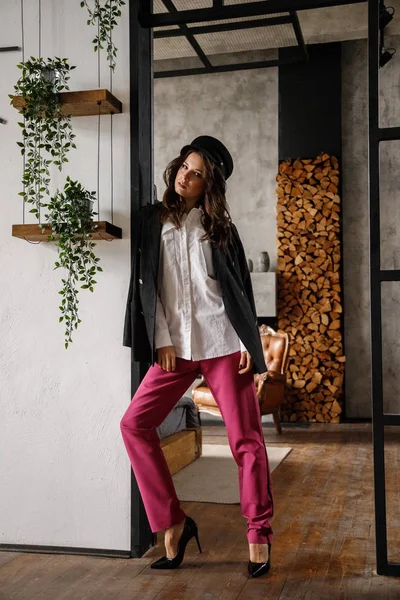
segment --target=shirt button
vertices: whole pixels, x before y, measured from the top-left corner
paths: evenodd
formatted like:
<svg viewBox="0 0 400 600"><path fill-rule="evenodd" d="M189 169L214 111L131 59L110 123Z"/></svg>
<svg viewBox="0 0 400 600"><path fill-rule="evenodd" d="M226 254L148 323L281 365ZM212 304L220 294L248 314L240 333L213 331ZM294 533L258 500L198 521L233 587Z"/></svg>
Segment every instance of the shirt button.
<svg viewBox="0 0 400 600"><path fill-rule="evenodd" d="M144 317L144 312L142 311L141 312L141 313Z"/></svg>
<svg viewBox="0 0 400 600"><path fill-rule="evenodd" d="M142 284L143 284L143 280L141 279L139 279L139 283Z"/></svg>
<svg viewBox="0 0 400 600"><path fill-rule="evenodd" d="M244 297L244 292L242 291L241 292L241 293Z"/></svg>
<svg viewBox="0 0 400 600"><path fill-rule="evenodd" d="M141 248L139 246L138 251L141 252Z"/></svg>

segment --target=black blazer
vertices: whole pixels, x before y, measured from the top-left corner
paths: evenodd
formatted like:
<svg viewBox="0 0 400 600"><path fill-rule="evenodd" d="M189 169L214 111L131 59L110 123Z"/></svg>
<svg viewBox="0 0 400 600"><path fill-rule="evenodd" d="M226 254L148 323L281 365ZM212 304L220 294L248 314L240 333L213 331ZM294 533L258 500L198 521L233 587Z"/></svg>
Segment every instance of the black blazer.
<svg viewBox="0 0 400 600"><path fill-rule="evenodd" d="M133 221L134 225L131 233L133 242L133 261L125 317L123 337L123 346L132 347L133 360L155 363L157 356L155 345L155 327L160 241L162 227L160 217L161 201L143 207L137 211ZM262 373L267 372L258 326L251 280L243 247L236 226L232 225L233 239L226 253L211 242L216 277L219 280L226 312L234 328L253 359L255 372Z"/></svg>

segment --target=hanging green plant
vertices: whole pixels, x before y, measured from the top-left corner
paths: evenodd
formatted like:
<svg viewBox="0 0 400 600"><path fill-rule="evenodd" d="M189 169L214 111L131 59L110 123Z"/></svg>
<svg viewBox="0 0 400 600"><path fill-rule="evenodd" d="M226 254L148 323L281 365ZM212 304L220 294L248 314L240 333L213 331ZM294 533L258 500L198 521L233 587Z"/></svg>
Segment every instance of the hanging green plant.
<svg viewBox="0 0 400 600"><path fill-rule="evenodd" d="M106 0L103 6L100 5L100 0L95 0L93 10L86 0L80 2L81 8L86 7L89 14L88 25L95 25L98 29L98 33L93 40L94 48L95 52L106 47L107 56L107 60L110 68L114 71L116 64L117 49L112 39L112 31L117 25L117 19L121 17L121 7L126 3L122 0Z"/></svg>
<svg viewBox="0 0 400 600"><path fill-rule="evenodd" d="M17 65L22 71L22 75L14 87L15 93L21 95L25 103L21 110L25 121L17 123L22 129L23 142L16 142L21 148L21 154L25 156L25 164L22 181L25 190L19 193L26 202L35 205L29 212L34 214L40 222L40 209L44 204L43 200L45 195L50 196L49 186L50 182L50 165L55 164L61 172L63 163L68 162L66 156L69 150L77 147L73 141L76 135L72 133L71 116L62 114L59 92L70 89L67 83L70 77L70 72L76 66L70 66L65 58L46 59L30 57L30 59ZM9 94L12 103L15 94Z"/></svg>
<svg viewBox="0 0 400 600"><path fill-rule="evenodd" d="M58 260L55 264L55 269L63 267L67 270L68 277L62 280L63 287L59 292L62 297L60 308L62 314L58 320L65 323L65 349L72 341L72 333L81 321L78 315L78 285L82 289L88 289L93 293L96 282L94 278L97 272L103 270L97 263L101 260L95 256L93 249L96 245L90 238L90 234L94 232L97 226L93 221L93 216L97 214L93 210L93 203L95 199L95 192L90 192L84 189L81 184L67 177L63 192L58 190L47 206L49 213L46 217L53 230L52 234L48 236L49 241L55 241L58 248Z"/></svg>

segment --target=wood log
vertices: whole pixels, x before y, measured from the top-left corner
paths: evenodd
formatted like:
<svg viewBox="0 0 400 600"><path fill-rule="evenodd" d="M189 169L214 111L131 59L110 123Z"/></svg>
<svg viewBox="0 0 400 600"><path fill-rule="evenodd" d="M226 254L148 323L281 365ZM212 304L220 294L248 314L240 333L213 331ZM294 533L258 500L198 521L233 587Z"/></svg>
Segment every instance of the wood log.
<svg viewBox="0 0 400 600"><path fill-rule="evenodd" d="M297 422L340 422L345 360L342 341L342 310L340 275L341 258L340 227L341 200L338 194L340 176L337 158L324 153L313 159L298 159L294 161L284 161L279 165L277 195L278 299L278 328L289 333L291 343L289 354L288 396L282 411L282 420Z"/></svg>

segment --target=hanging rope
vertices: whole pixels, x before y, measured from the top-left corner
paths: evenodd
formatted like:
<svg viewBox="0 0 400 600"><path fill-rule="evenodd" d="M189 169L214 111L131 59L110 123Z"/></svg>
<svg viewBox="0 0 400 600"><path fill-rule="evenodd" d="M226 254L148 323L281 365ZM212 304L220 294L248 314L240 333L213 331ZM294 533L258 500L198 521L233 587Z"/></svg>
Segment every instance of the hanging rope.
<svg viewBox="0 0 400 600"><path fill-rule="evenodd" d="M41 58L41 52L42 42L41 35L42 27L41 12L42 14L41 7L41 0L38 0L39 6L39 17L38 22L39 20L38 26L39 24L39 37L38 35L39 41L39 58ZM39 215L38 220L39 218L39 225L41 222L41 207L39 203ZM39 156L39 163L40 165L41 154L40 147L38 152ZM40 194L38 187L37 188L37 194Z"/></svg>
<svg viewBox="0 0 400 600"><path fill-rule="evenodd" d="M97 138L97 191L98 213L97 217L100 222L100 192L99 188L100 178L100 142L101 120L101 103L99 100L98 105L98 115ZM96 6L98 14L97 27L98 43L100 43L100 11L99 0L96 0ZM100 49L98 49L97 56L98 84L99 90L101 86L100 56Z"/></svg>
<svg viewBox="0 0 400 600"><path fill-rule="evenodd" d="M100 232L99 234L100 238L101 238L106 241L108 242L112 242L113 240L113 238L108 238L104 237Z"/></svg>
<svg viewBox="0 0 400 600"><path fill-rule="evenodd" d="M113 72L113 70L110 66L110 90L112 94L113 88L113 76L112 78ZM110 0L110 21L111 23L112 11L112 0ZM112 48L112 33L113 29L111 27L110 34L110 45Z"/></svg>
<svg viewBox="0 0 400 600"><path fill-rule="evenodd" d="M98 43L100 46L100 11L99 0L96 0L96 5L98 13L97 25L98 25L97 29ZM98 76L98 88L100 89L101 85L100 74L100 48L98 48L97 55Z"/></svg>
<svg viewBox="0 0 400 600"><path fill-rule="evenodd" d="M98 116L97 139L97 190L98 212L98 219L100 222L100 197L99 193L100 171L100 138L101 116L101 101L97 101L98 107Z"/></svg>
<svg viewBox="0 0 400 600"><path fill-rule="evenodd" d="M113 212L114 190L114 185L113 152L113 113L111 113L110 118L110 172L111 194L111 222L113 225Z"/></svg>
<svg viewBox="0 0 400 600"><path fill-rule="evenodd" d="M24 236L25 241L29 242L28 243L35 244L39 244L42 242L40 241L31 241L29 240Z"/></svg>
<svg viewBox="0 0 400 600"><path fill-rule="evenodd" d="M21 0L21 40L22 58L22 62L26 61L25 60L25 46L24 23L24 0ZM25 223L25 200L22 196L22 219L24 225ZM25 152L26 148L24 144L23 165L23 175L25 172L26 165ZM25 192L26 188L25 184L23 179L23 191ZM25 114L23 117L24 127L25 130Z"/></svg>
<svg viewBox="0 0 400 600"><path fill-rule="evenodd" d="M39 43L39 58L41 58L41 0L37 0L39 1L39 24L38 22L39 28L39 37L38 35Z"/></svg>
<svg viewBox="0 0 400 600"><path fill-rule="evenodd" d="M111 112L110 117L110 184L111 190L110 188L111 204L111 222L113 225L113 213L114 191L114 180L113 157L113 112ZM113 88L113 71L110 67L110 91L112 94ZM112 0L110 2L110 22L111 20L111 16ZM112 30L111 28L110 37L110 41L112 46Z"/></svg>
<svg viewBox="0 0 400 600"><path fill-rule="evenodd" d="M23 63L25 60L25 45L24 26L24 0L21 0L21 37L22 61Z"/></svg>

